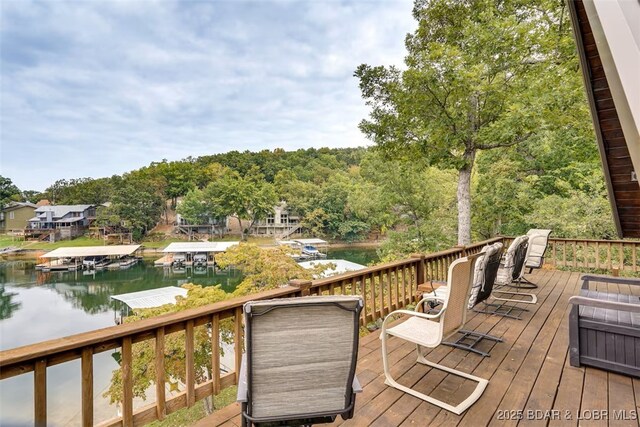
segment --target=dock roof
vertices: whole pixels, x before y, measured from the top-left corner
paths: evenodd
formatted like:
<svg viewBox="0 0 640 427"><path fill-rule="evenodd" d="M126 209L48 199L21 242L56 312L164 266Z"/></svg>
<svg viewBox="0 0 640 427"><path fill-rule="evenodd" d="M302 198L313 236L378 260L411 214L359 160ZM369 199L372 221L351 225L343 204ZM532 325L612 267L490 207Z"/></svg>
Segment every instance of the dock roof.
<svg viewBox="0 0 640 427"><path fill-rule="evenodd" d="M351 271L356 271L361 270L367 268L366 266L349 261L341 259L325 259L321 260L314 260L297 263L301 266L306 269L311 269L319 265L325 265L334 264L335 268L326 270L322 273L322 277L326 277L345 273Z"/></svg>
<svg viewBox="0 0 640 427"><path fill-rule="evenodd" d="M110 298L114 300L121 301L132 309L159 307L166 304L176 304L176 296L186 297L188 292L187 289L173 286L166 287L129 293L111 296Z"/></svg>
<svg viewBox="0 0 640 427"><path fill-rule="evenodd" d="M41 256L44 258L58 258L77 257L100 256L120 256L131 255L140 248L140 245L111 245L107 246L97 246L75 247L70 247L58 248Z"/></svg>
<svg viewBox="0 0 640 427"><path fill-rule="evenodd" d="M240 243L239 241L233 241L231 242L175 242L168 245L163 251L165 253L187 253L210 252L224 252L230 248L228 247L234 246Z"/></svg>
<svg viewBox="0 0 640 427"><path fill-rule="evenodd" d="M324 246L328 245L328 242L324 240L317 238L309 238L305 239L298 239L292 240L302 245L320 245Z"/></svg>

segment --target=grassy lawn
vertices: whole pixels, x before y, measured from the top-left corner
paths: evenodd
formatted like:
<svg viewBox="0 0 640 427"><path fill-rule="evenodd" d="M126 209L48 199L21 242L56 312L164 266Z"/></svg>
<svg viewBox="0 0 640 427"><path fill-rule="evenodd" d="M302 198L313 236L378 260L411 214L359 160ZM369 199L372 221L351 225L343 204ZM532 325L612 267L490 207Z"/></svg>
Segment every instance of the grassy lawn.
<svg viewBox="0 0 640 427"><path fill-rule="evenodd" d="M10 247L22 247L26 244L22 238L6 235L0 235L0 249Z"/></svg>
<svg viewBox="0 0 640 427"><path fill-rule="evenodd" d="M207 415L204 408L204 401L198 401L193 407L181 409L169 415L163 421L155 421L149 424L150 427L185 427L193 424L203 418ZM214 397L214 407L220 409L232 403L236 400L237 386L232 386L221 391L218 395Z"/></svg>

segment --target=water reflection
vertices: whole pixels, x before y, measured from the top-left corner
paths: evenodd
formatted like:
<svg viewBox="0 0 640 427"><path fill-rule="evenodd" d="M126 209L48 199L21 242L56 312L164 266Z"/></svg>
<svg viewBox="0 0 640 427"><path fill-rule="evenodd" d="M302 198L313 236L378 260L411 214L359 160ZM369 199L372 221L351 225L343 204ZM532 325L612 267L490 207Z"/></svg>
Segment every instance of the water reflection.
<svg viewBox="0 0 640 427"><path fill-rule="evenodd" d="M1 319L9 319L20 306L16 299L21 290L34 288L47 289L56 293L75 308L80 309L90 315L107 312L114 307L110 295L134 292L168 286L179 286L185 283L195 283L206 286L219 284L228 292L233 291L243 278L236 270L225 271L215 270L211 267L196 269L190 268L182 269L160 268L154 267L151 260L146 260L126 270L115 270L91 272L84 271L68 272L44 272L35 270L35 262L25 261L12 261L0 264L0 309Z"/></svg>

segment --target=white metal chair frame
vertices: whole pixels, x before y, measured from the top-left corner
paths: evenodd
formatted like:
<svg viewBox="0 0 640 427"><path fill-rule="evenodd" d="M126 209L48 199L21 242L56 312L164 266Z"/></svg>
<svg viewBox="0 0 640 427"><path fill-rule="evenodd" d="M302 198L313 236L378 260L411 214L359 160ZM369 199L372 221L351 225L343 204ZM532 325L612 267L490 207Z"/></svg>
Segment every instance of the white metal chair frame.
<svg viewBox="0 0 640 427"><path fill-rule="evenodd" d="M383 364L386 384L449 411L459 415L479 399L488 384L488 380L428 361L422 351L422 347L433 348L442 343L444 336L444 330L446 326L446 317L451 298L444 299L433 296L427 296L418 303L418 307L429 301L436 301L443 304L442 309L436 314L429 314L406 310L397 310L387 315L383 322L381 335ZM456 406L447 403L412 389L397 382L390 373L387 349L387 341L389 335L401 338L416 344L417 354L417 362L478 383L472 393L464 400ZM449 311L458 315L458 319L453 330L447 333L447 337L456 333L463 327L466 320L467 305L472 283L474 266L478 255L458 259L451 264L448 271L448 286L451 291L450 298L455 290L456 294L455 301L461 306ZM406 331L399 332L394 330L397 326L389 327L389 322L396 319L397 315L409 316L408 322L412 319L420 319L417 326L429 326L436 328L433 324L437 324L437 335L433 341L426 342L417 333L413 335ZM464 289L452 288L457 269L464 267L463 273L468 276L456 286L464 286ZM459 298L461 292L464 292L464 298Z"/></svg>

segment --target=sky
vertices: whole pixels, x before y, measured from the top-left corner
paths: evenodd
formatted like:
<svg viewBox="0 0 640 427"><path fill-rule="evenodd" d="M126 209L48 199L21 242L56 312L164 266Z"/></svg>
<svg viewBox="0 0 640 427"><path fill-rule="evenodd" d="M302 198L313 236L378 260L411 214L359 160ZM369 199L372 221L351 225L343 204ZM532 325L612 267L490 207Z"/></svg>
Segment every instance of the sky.
<svg viewBox="0 0 640 427"><path fill-rule="evenodd" d="M370 144L356 127L369 111L360 94L354 71L359 64L402 66L405 53L404 38L417 27L411 15L412 0L348 1L205 1L97 0L53 1L1 0L0 5L0 175L8 177L22 190L43 190L57 179L112 176L164 159L171 160L230 151L360 146Z"/></svg>

